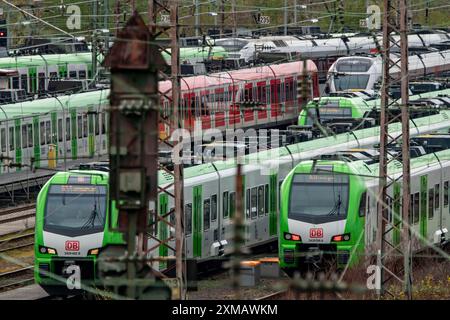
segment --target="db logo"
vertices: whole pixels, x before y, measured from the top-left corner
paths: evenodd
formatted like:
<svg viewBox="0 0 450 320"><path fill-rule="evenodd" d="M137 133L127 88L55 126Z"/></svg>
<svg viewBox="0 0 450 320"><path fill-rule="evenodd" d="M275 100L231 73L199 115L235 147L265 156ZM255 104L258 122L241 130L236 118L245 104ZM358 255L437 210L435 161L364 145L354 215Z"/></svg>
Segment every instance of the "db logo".
<svg viewBox="0 0 450 320"><path fill-rule="evenodd" d="M65 244L65 250L68 251L79 251L80 247L79 241L66 241Z"/></svg>
<svg viewBox="0 0 450 320"><path fill-rule="evenodd" d="M310 238L323 238L323 229L321 228L314 228L310 229Z"/></svg>

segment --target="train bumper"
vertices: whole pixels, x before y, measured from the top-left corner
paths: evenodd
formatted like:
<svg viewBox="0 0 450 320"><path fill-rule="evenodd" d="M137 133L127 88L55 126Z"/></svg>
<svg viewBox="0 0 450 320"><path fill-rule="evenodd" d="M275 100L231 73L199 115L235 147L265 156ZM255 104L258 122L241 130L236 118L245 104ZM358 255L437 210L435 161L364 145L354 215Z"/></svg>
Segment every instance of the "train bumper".
<svg viewBox="0 0 450 320"><path fill-rule="evenodd" d="M353 246L351 245L337 245L332 243L330 244L281 244L279 253L280 257L279 262L281 268L300 268L309 264L320 264L326 261L334 261L337 267L340 268L344 267L350 260L350 256Z"/></svg>
<svg viewBox="0 0 450 320"><path fill-rule="evenodd" d="M77 289L81 286L86 286L94 285L97 279L96 261L96 257L91 257L71 259L55 257L36 258L34 272L35 282L43 287L58 287L62 289L72 290Z"/></svg>

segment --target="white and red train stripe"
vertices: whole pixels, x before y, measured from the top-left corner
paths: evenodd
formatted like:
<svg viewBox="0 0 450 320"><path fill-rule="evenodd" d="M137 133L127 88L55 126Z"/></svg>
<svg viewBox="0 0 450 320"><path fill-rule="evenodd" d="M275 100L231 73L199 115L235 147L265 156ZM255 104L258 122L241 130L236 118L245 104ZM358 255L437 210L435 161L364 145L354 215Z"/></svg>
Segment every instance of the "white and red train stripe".
<svg viewBox="0 0 450 320"><path fill-rule="evenodd" d="M317 67L311 60L306 60L304 66L302 61L243 69L206 75L181 78L181 89L180 112L183 127L193 132L195 121L200 121L202 129L216 128L221 130L243 128L260 128L278 126L295 122L302 106L308 101L302 101L301 90L302 86L303 72L307 73L309 81L307 82L309 99L319 96L319 87ZM159 91L170 97L171 93L171 81L164 81L159 83ZM161 103L164 114L170 117L171 113L169 99L163 96ZM161 124L160 133L166 135L170 134L170 128Z"/></svg>

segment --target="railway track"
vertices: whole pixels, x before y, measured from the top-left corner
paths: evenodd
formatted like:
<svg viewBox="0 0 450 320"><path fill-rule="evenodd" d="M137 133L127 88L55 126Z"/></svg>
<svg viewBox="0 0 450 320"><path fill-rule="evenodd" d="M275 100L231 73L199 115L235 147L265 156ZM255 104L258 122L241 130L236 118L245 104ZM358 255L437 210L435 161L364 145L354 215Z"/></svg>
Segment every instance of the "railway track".
<svg viewBox="0 0 450 320"><path fill-rule="evenodd" d="M256 300L262 300L260 301L269 300L281 300L286 299L287 295L288 295L288 291L286 290L282 290L262 297Z"/></svg>
<svg viewBox="0 0 450 320"><path fill-rule="evenodd" d="M1 240L0 241L0 253L2 253L10 251L24 248L29 247L34 245L34 232L31 232L27 233L14 236Z"/></svg>
<svg viewBox="0 0 450 320"><path fill-rule="evenodd" d="M11 208L4 209L0 210L0 224L4 224L29 218L35 217L35 209L36 205L37 204L33 203L31 204L23 205ZM20 212L24 212L24 214L18 215L18 213L22 213Z"/></svg>
<svg viewBox="0 0 450 320"><path fill-rule="evenodd" d="M21 286L30 284L34 282L33 273L33 266L32 265L25 267L6 272L0 274L0 292Z"/></svg>

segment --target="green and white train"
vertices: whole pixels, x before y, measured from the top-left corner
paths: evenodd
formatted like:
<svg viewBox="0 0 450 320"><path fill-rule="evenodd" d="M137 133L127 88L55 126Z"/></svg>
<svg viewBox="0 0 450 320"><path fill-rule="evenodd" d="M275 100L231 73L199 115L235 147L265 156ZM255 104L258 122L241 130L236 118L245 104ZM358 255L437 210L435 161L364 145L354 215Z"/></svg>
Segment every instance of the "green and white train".
<svg viewBox="0 0 450 320"><path fill-rule="evenodd" d="M62 284L47 273L64 276L64 270L71 265L80 265L82 275L89 279L96 277L95 260L101 248L108 244L121 243L122 237L108 229L107 218L112 219L111 226L116 225L117 213L114 208L109 213L108 204L108 174L100 171L80 171L58 172L42 188L37 200L36 215L35 250L35 281L47 289ZM323 154L363 146L370 146L379 142L379 128L371 128L338 135L251 154L244 157L243 176L244 195L243 200L245 213L246 233L245 246L251 248L274 242L277 238L280 200L279 190L282 182L296 164L303 160ZM232 219L236 206L236 191L235 186L236 164L234 160L229 160L204 164L184 169L184 197L186 257L195 259L200 263L215 259L228 252L232 245ZM440 130L448 130L450 111L442 111L440 114L415 120L416 127L412 124L411 136ZM173 199L164 194L159 194L157 210L159 215L165 214L174 206ZM168 239L173 230L160 223L154 230L160 240ZM171 176L160 171L158 181L161 188L168 187L169 191L173 190ZM390 126L390 133L395 136L401 134L401 127L397 123ZM168 256L173 254L168 247L160 247L157 256ZM163 271L167 266L164 262L157 266ZM168 240L168 245L173 248L175 243ZM149 248L156 243L150 242Z"/></svg>
<svg viewBox="0 0 450 320"><path fill-rule="evenodd" d="M361 91L359 92L348 92L338 93L332 96L326 97L315 98L309 102L306 106L300 113L298 119L298 125L313 125L317 119L317 113L319 113L320 121L343 118L361 119L367 117L368 114L373 111L379 110L381 105L381 99L371 94ZM410 101L429 98L445 98L450 96L450 89L445 89L414 95L410 97Z"/></svg>
<svg viewBox="0 0 450 320"><path fill-rule="evenodd" d="M364 254L375 256L375 245L378 231L377 218L379 171L379 163L373 159L359 160L336 158L328 160L310 160L300 162L287 176L281 187L281 200L279 238L279 262L281 267L289 273L314 265L318 267L331 263L340 269L348 265L353 266L364 260ZM411 209L408 223L412 228L414 252L433 245L438 246L446 244L450 239L448 231L450 227L449 190L450 172L450 149L411 158ZM400 229L392 226L401 226L402 172L402 162L395 160L388 164L388 173L396 182L389 187L387 192L391 200L387 204L388 210L387 241L395 245L400 243Z"/></svg>

